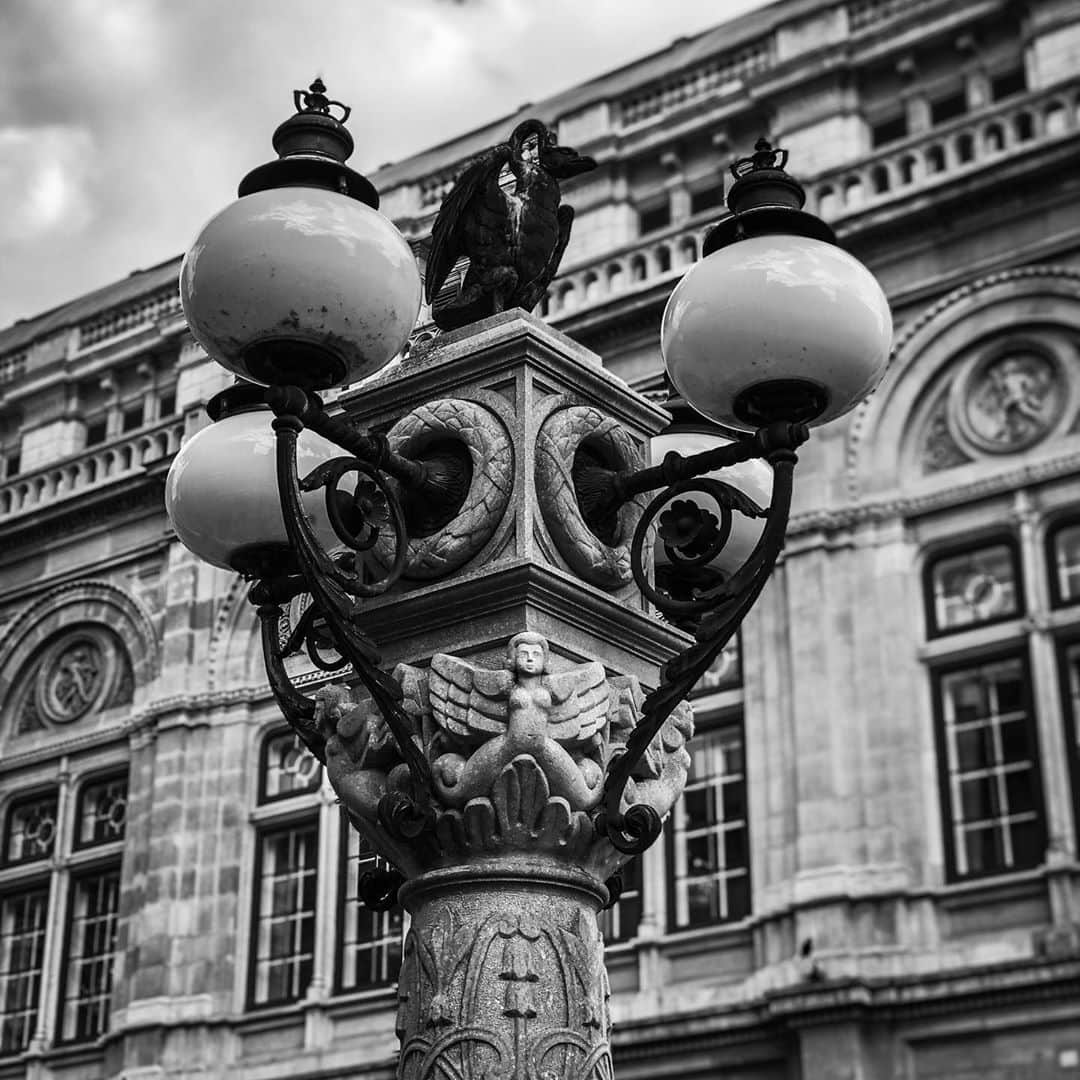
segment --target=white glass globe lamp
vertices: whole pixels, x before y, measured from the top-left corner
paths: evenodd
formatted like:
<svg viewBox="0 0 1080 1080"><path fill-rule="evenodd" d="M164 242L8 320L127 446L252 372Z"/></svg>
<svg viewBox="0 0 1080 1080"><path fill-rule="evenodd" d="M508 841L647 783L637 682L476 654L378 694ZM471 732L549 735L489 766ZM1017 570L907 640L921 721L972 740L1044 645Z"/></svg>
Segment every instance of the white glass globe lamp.
<svg viewBox="0 0 1080 1080"><path fill-rule="evenodd" d="M349 109L326 98L318 79L307 92L294 91L298 112L276 130L273 141L280 158L251 171L238 188L240 197L210 220L184 258L180 278L181 300L190 331L207 353L229 370L258 384L296 384L307 391L358 381L380 370L400 352L415 324L421 300L421 279L411 248L390 221L378 212L378 195L368 180L343 164L353 149L353 139L344 125ZM334 105L345 111L340 117L331 112Z"/></svg>
<svg viewBox="0 0 1080 1080"><path fill-rule="evenodd" d="M249 385L237 385L215 396L206 407L215 422L186 441L175 457L166 478L165 503L167 515L180 541L203 561L253 577L294 569L278 492L276 465L276 436L272 428L273 413L263 402L263 390ZM303 430L297 440L297 472L301 478L327 460L344 455L342 449L310 430ZM322 545L328 549L342 546L327 515L325 488L302 495L304 508Z"/></svg>
<svg viewBox="0 0 1080 1080"><path fill-rule="evenodd" d="M831 228L801 208L805 198L801 186L783 170L787 151L774 150L762 139L755 155L732 166L736 179L727 198L732 214L709 234L702 249L705 257L688 271L670 296L662 321L661 346L670 381L691 406L713 421L741 430L753 430L779 420L822 425L850 411L877 386L887 366L892 340L892 320L888 301L871 271L836 245Z"/></svg>

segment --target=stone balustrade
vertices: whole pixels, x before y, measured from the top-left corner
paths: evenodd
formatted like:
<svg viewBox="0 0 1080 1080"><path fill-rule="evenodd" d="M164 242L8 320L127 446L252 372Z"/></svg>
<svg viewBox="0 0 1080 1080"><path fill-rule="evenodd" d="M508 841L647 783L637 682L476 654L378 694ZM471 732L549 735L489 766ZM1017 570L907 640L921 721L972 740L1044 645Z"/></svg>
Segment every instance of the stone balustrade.
<svg viewBox="0 0 1080 1080"><path fill-rule="evenodd" d="M901 199L967 172L973 172L1037 146L1072 137L1080 126L1080 79L1048 90L1036 91L1002 104L997 104L884 150L840 170L828 172L806 182L807 209L834 223L870 207ZM601 260L574 268L553 281L537 313L555 323L584 309L602 304L619 294L641 291L669 277L673 282L699 257L703 238L724 212L716 210L680 227L644 237Z"/></svg>
<svg viewBox="0 0 1080 1080"><path fill-rule="evenodd" d="M8 521L72 497L140 473L151 463L170 456L179 449L184 432L184 420L180 417L173 417L154 426L116 438L34 471L23 474L0 485L0 521Z"/></svg>
<svg viewBox="0 0 1080 1080"><path fill-rule="evenodd" d="M180 314L182 305L176 285L170 285L129 304L109 309L97 316L78 325L78 351L83 351L157 322L164 318Z"/></svg>
<svg viewBox="0 0 1080 1080"><path fill-rule="evenodd" d="M576 269L562 275L553 282L539 308L540 315L554 322L575 311L600 304L617 295L639 291L651 287L663 279L677 280L687 267L699 259L704 237L719 216L715 211L710 215L702 215L702 220L644 238L621 250L606 256L602 260Z"/></svg>
<svg viewBox="0 0 1080 1080"><path fill-rule="evenodd" d="M1039 145L1073 137L1080 123L1080 79L1046 90L1035 91L1009 101L987 107L899 143L844 168L826 173L807 183L807 209L831 222L977 170Z"/></svg>

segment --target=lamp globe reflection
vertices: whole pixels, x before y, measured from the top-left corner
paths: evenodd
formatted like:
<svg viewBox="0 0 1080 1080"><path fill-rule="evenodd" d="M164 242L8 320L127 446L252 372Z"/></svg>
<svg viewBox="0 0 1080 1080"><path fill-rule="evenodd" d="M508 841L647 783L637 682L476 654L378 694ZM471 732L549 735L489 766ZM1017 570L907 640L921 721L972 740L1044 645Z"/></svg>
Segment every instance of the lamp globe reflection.
<svg viewBox="0 0 1080 1080"><path fill-rule="evenodd" d="M733 214L708 234L703 249L704 259L689 270L670 296L662 321L661 346L670 381L691 406L714 421L743 431L781 420L821 425L845 414L878 385L887 365L892 339L892 319L887 299L869 269L837 246L832 231L824 222L801 209L806 197L801 187L785 170L787 151L773 149L763 138L754 155L731 166L736 179L726 200Z"/></svg>
<svg viewBox="0 0 1080 1080"><path fill-rule="evenodd" d="M209 401L206 408L214 422L185 442L173 462L166 479L165 508L172 525L182 543L205 562L254 577L287 557L289 542L277 488L273 418L260 387L240 385L222 392ZM305 475L342 452L332 442L307 429L297 439L297 464ZM321 490L303 495L304 508L320 541L328 549L340 544L328 517L325 494Z"/></svg>
<svg viewBox="0 0 1080 1080"><path fill-rule="evenodd" d="M353 149L353 139L344 125L349 109L327 98L318 79L307 92L294 91L297 112L277 129L272 140L280 158L254 170L240 183L239 198L207 223L183 261L180 282L183 309L192 335L215 360L243 378L262 384L287 383L314 391L358 380L377 372L400 352L414 325L420 307L421 283L413 252L391 222L377 211L378 196L368 180L343 164Z"/></svg>

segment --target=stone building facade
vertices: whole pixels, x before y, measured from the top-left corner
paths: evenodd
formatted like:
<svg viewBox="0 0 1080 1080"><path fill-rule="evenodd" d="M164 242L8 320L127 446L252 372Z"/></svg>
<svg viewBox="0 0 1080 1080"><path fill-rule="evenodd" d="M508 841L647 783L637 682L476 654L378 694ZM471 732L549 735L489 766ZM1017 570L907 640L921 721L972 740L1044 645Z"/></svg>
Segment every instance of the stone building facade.
<svg viewBox="0 0 1080 1080"><path fill-rule="evenodd" d="M785 146L816 210L885 286L897 326L893 363L879 391L803 448L786 555L741 636L697 694L694 762L687 795L605 919L619 1076L755 1079L1040 1080L1080 1075L1080 501L1080 13L1066 0L784 0L528 108L599 165L567 193L578 212L571 246L539 314L640 391L661 389L658 326L665 299L721 211L725 165L765 131ZM254 615L239 577L198 563L172 538L162 507L163 477L180 442L205 422L200 406L228 380L185 335L172 259L0 334L0 1078L393 1076L401 918L362 910L355 889L366 855L315 764L284 731L263 679ZM381 170L372 179L421 260L436 206L466 158L507 135L522 113ZM346 389L339 404L357 412L361 395Z"/></svg>

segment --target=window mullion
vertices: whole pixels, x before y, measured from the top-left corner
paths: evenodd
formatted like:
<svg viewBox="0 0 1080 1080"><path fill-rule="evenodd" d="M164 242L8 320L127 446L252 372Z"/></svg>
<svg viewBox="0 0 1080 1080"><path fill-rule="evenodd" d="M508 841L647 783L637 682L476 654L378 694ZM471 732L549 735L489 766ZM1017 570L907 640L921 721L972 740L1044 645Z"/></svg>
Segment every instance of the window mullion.
<svg viewBox="0 0 1080 1080"><path fill-rule="evenodd" d="M1030 636L1031 667L1032 677L1030 690L1035 714L1034 719L1043 785L1047 835L1047 861L1051 864L1076 858L1078 843L1071 807L1069 767L1070 750L1066 741L1066 727L1057 674L1057 650L1055 641L1048 630L1034 629ZM1067 912L1055 912L1055 922L1058 915L1068 923ZM1051 890L1051 896L1057 896L1057 890Z"/></svg>
<svg viewBox="0 0 1080 1080"><path fill-rule="evenodd" d="M55 1043L60 1004L59 996L62 982L68 907L70 902L70 873L67 867L75 831L74 808L67 757L61 760L58 776L57 833L52 861L55 869L51 876L42 967L42 983L36 1031L31 1046L45 1047Z"/></svg>
<svg viewBox="0 0 1080 1080"><path fill-rule="evenodd" d="M335 914L339 867L336 856L340 843L339 829L341 816L332 787L325 773L320 791L318 861L313 969L313 973L307 996L311 1000L326 1000L333 991L336 919Z"/></svg>

